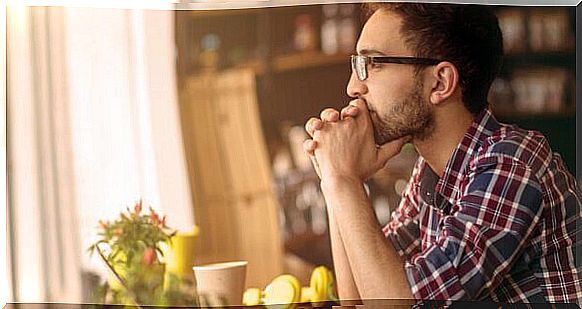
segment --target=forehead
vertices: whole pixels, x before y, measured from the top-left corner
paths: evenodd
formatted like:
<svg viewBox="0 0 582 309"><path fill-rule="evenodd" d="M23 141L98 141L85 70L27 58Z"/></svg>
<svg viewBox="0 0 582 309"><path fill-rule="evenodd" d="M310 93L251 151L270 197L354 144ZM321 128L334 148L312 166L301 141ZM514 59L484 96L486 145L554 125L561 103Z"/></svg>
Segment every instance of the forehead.
<svg viewBox="0 0 582 309"><path fill-rule="evenodd" d="M387 55L406 55L410 54L409 49L405 46L405 42L401 35L400 30L402 19L398 14L383 10L378 10L370 17L364 26L357 44L357 50L358 54L365 54L371 51L374 53L378 52Z"/></svg>

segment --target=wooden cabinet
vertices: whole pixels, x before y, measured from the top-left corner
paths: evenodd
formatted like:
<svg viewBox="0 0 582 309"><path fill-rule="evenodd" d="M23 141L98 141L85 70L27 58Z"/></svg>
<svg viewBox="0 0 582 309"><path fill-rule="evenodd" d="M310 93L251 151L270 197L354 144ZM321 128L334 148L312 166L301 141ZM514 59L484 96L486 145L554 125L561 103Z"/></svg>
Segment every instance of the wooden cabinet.
<svg viewBox="0 0 582 309"><path fill-rule="evenodd" d="M255 74L249 70L232 70L227 72L211 73L189 78L180 92L180 104L190 179L193 194L195 220L200 228L196 257L197 263L207 263L238 259L249 260L247 286L264 286L275 276L282 272L282 248L278 214L279 206L272 190L270 165L259 117L256 95Z"/></svg>

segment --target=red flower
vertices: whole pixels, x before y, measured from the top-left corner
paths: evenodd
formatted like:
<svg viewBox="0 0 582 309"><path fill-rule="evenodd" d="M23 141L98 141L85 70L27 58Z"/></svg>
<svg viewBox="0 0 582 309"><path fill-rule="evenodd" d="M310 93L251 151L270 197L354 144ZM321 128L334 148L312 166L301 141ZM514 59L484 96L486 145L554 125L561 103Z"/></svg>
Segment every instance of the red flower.
<svg viewBox="0 0 582 309"><path fill-rule="evenodd" d="M116 228L113 232L113 234L117 236L121 236L123 233L123 229L121 228Z"/></svg>
<svg viewBox="0 0 582 309"><path fill-rule="evenodd" d="M138 203L137 202L135 206L134 207L134 211L136 215L136 217L137 215L138 217L141 212L142 208L142 200L140 199Z"/></svg>
<svg viewBox="0 0 582 309"><path fill-rule="evenodd" d="M150 247L145 250L142 259L142 263L146 265L151 265L155 262L157 257L155 249Z"/></svg>
<svg viewBox="0 0 582 309"><path fill-rule="evenodd" d="M98 222L100 226L104 229L107 229L108 227L108 223L104 222L101 220L98 221Z"/></svg>
<svg viewBox="0 0 582 309"><path fill-rule="evenodd" d="M160 221L159 217L151 207L150 210L150 217L154 222L155 224L160 225L161 221Z"/></svg>

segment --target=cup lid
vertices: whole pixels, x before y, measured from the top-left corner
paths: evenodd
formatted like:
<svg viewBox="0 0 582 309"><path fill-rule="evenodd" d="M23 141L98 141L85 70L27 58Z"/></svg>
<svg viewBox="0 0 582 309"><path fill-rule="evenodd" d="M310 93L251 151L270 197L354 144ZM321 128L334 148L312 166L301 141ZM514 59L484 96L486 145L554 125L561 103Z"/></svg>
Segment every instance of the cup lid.
<svg viewBox="0 0 582 309"><path fill-rule="evenodd" d="M231 261L227 262L224 262L207 264L194 266L193 267L194 270L205 270L224 269L229 268L246 266L248 263L248 261Z"/></svg>

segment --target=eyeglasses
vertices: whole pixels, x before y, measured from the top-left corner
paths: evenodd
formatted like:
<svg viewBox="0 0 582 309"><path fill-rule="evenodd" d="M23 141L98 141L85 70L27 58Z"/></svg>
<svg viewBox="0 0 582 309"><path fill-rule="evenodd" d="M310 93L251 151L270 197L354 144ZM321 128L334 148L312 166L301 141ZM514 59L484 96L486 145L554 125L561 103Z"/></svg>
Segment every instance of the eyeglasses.
<svg viewBox="0 0 582 309"><path fill-rule="evenodd" d="M374 56L352 55L351 58L351 62L352 70L355 71L357 76L360 81L366 80L368 76L368 65L374 63L389 63L402 64L425 65L436 65L442 61L434 59L429 58L407 57Z"/></svg>

